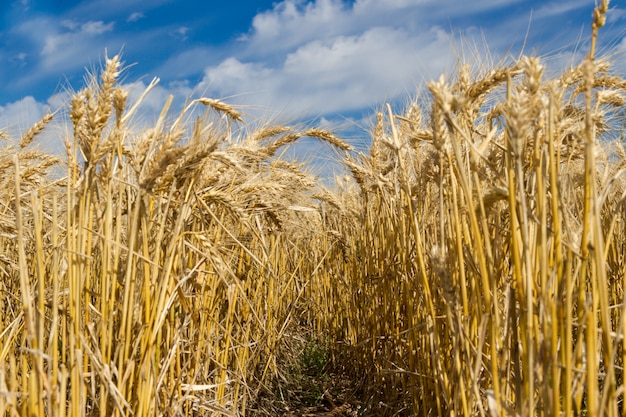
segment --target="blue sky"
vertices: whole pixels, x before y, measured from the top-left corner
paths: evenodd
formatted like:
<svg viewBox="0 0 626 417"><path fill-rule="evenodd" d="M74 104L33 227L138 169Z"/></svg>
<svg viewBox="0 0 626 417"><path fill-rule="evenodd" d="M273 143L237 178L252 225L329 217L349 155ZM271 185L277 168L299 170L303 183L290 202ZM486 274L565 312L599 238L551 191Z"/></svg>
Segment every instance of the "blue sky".
<svg viewBox="0 0 626 417"><path fill-rule="evenodd" d="M158 112L170 93L181 103L188 97L207 96L246 106L243 111L255 116L306 120L331 127L361 126L384 102L404 103L429 80L453 70L460 54L467 60L489 65L489 54L495 61L508 52L517 56L523 47L526 54L546 55L555 67L567 65L585 52L594 0L301 0L210 1L181 0L2 0L0 11L0 130L24 131L47 110L55 110L67 103L67 89L82 89L85 70L99 67L106 49L110 57L120 52L127 67L123 80L135 98L155 76L160 78L159 87L146 99L145 112ZM614 0L607 26L600 35L604 46L616 52L625 49L626 18L623 3Z"/></svg>

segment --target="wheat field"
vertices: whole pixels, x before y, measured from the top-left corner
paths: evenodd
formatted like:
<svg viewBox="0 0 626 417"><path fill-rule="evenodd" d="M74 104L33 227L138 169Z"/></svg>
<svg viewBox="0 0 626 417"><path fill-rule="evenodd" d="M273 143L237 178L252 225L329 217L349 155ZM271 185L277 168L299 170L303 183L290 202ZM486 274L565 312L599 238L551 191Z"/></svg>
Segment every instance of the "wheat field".
<svg viewBox="0 0 626 417"><path fill-rule="evenodd" d="M250 121L235 106L210 98L194 99L174 118L169 98L154 125L136 130L132 122L142 102L128 104L128 94L118 81L123 63L113 56L68 103L69 124L63 156L37 151L37 139L57 115L49 114L19 138L7 137L0 158L0 416L237 416L241 415L370 416L626 416L623 406L626 320L626 152L624 148L626 80L612 71L610 60L595 57L596 32L604 25L609 2L603 1L595 8L589 55L554 78L547 76L541 58L525 56L513 63L483 70L461 65L455 76L428 83L428 93L397 115L388 105L376 114L369 151L360 153L329 131ZM328 188L302 163L284 159L281 151L302 138L316 138L338 155L347 172Z"/></svg>

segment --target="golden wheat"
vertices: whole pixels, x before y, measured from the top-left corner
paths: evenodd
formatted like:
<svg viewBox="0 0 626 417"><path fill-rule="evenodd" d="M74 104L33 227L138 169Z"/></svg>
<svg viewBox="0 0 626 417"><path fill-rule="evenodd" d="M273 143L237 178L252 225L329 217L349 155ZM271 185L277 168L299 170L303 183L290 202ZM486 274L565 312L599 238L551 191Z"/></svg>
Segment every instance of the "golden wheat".
<svg viewBox="0 0 626 417"><path fill-rule="evenodd" d="M74 136L65 138L66 161L33 149L33 142L55 115L46 115L0 156L0 312L0 415L44 416L312 414L311 409L293 410L289 401L302 383L294 355L306 355L305 335L314 335L340 375L335 380L353 380L353 397L340 405L325 391L332 412L356 415L509 415L530 416L623 415L626 313L623 296L626 285L626 153L623 142L624 79L612 72L609 61L595 58L596 33L604 24L609 2L603 0L594 11L591 50L581 63L550 79L540 58L529 57L479 73L461 65L456 76L427 83L429 96L410 103L400 116L388 106L376 114L370 151L360 154L331 132L262 123L253 127L233 105L208 97L190 101L173 121L169 118L173 97L167 99L154 126L136 132L131 123L145 94L157 85L155 79L136 103L129 106L127 93L118 83L122 65L118 57L107 58L100 76L93 75L71 100L69 116ZM341 152L347 175L337 177L333 189L323 188L302 163L282 159L280 152L305 136L321 140ZM67 175L59 180L48 174L52 165L63 165Z"/></svg>

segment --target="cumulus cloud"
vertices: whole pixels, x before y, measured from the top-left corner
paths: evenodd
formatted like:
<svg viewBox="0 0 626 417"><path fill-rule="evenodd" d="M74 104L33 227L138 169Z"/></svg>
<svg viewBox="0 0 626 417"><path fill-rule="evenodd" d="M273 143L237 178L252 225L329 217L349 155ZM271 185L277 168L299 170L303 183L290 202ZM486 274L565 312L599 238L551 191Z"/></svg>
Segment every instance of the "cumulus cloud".
<svg viewBox="0 0 626 417"><path fill-rule="evenodd" d="M345 34L354 23L350 18L350 8L340 0L319 0L312 2L305 2L297 0L286 0L275 4L272 10L260 13L254 17L249 35L241 39L247 41L250 49L255 50L259 48L265 51L288 49L314 39L326 39Z"/></svg>
<svg viewBox="0 0 626 417"><path fill-rule="evenodd" d="M415 34L427 32L435 26L450 26L450 19L459 17L463 18L474 14L501 9L523 2L523 0L475 0L461 4L456 0L358 0L352 4L343 0L318 0L310 2L299 0L285 0L274 4L271 10L262 12L254 17L249 33L239 39L248 45L250 51L262 50L267 52L284 51L313 40L331 39L338 36L355 35L375 27L405 28Z"/></svg>
<svg viewBox="0 0 626 417"><path fill-rule="evenodd" d="M290 112L305 114L354 110L405 94L413 93L421 79L445 70L451 63L449 55L441 54L441 50L449 49L449 35L442 30L435 28L423 34L414 34L398 29L385 27L371 29L357 35L336 37L326 41L314 41L304 44L288 54L274 66L261 62L243 62L232 56L218 65L207 68L200 87L220 97L243 93L245 99L262 106L273 104Z"/></svg>
<svg viewBox="0 0 626 417"><path fill-rule="evenodd" d="M219 63L206 68L199 89L220 97L242 94L237 99L263 108L272 106L297 115L310 115L355 110L378 105L385 101L414 93L419 83L451 68L454 63L454 56L451 51L452 36L437 25L428 25L418 28L392 24L399 21L390 18L388 24L375 25L376 17L378 4L384 3L391 17L398 17L404 12L400 9L411 7L415 8L433 0L391 0L385 1L359 0L352 6L340 0L319 0L312 2L288 0L275 4L272 10L258 14L253 20L250 32L238 41L243 45L240 55L232 55Z"/></svg>
<svg viewBox="0 0 626 417"><path fill-rule="evenodd" d="M508 13L507 20L491 18L492 13L522 6L523 0L476 0L461 4L456 0L357 0L353 3L342 0L283 0L255 16L247 33L239 38L236 52L219 62L206 67L199 88L219 97L241 94L237 99L253 105L278 107L302 115L324 114L370 108L386 101L408 96L414 93L422 82L450 72L458 59L474 60L482 67L489 66L491 57L496 60L517 42L521 46L525 39L531 12L527 7L527 15ZM570 2L546 2L532 15L539 32L549 27L540 22L589 6L588 0L574 0ZM451 27L451 18L463 22L470 15L479 17L471 20L489 23L479 28L471 26Z"/></svg>
<svg viewBox="0 0 626 417"><path fill-rule="evenodd" d="M141 129L149 126L152 127L158 119L170 95L173 97L173 102L169 110L169 117L177 117L188 97L192 96L192 89L188 82L182 81L171 82L165 85L160 84L158 79L157 84L145 95L140 104L129 125L132 129ZM146 91L150 83L147 83L143 80L123 84L122 87L128 92L127 109L129 109L135 105Z"/></svg>
<svg viewBox="0 0 626 417"><path fill-rule="evenodd" d="M23 134L44 115L45 109L45 105L39 102L32 96L27 96L19 100L0 107L0 130L10 135L11 137L16 138Z"/></svg>
<svg viewBox="0 0 626 417"><path fill-rule="evenodd" d="M467 2L451 0L278 0L268 9L260 12L251 20L248 30L235 40L219 45L203 43L196 36L199 29L190 21L175 21L170 25L139 32L136 24L115 26L115 22L134 22L144 17L145 11L174 0L156 0L148 6L138 0L95 0L80 2L63 21L35 17L22 27L21 33L40 46L40 60L29 76L34 79L42 74L61 74L82 69L85 65L97 63L105 48L115 54L124 44L124 55L134 62L145 46L158 44L162 50L161 61L149 72L168 81L149 95L146 106L159 111L168 93L187 96L191 93L231 99L235 102L307 117L372 108L388 101L403 99L415 92L422 82L451 71L459 54L485 61L482 52L488 49L496 56L503 53L517 41L523 44L530 17L530 9L524 0L474 0ZM544 24L583 7L592 8L588 0L549 0L536 7L531 22L538 32L551 30L552 26ZM193 48L179 48L181 39L194 37ZM23 60L34 60L36 55L28 51ZM137 91L146 85L139 83L129 86ZM99 16L97 20L86 20L84 16ZM511 8L528 13L510 13ZM483 35L490 45L481 45ZM23 84L28 86L27 77L22 77ZM132 32L122 33L132 25ZM473 41L479 45L466 46Z"/></svg>
<svg viewBox="0 0 626 417"><path fill-rule="evenodd" d="M27 96L19 100L12 102L0 107L0 131L8 135L11 139L11 144L17 144L23 135L48 112L58 109L58 97L51 97L46 104L38 101L33 96ZM56 119L45 128L37 137L32 145L46 152L58 155L62 154L64 148L60 131L60 115L57 114Z"/></svg>

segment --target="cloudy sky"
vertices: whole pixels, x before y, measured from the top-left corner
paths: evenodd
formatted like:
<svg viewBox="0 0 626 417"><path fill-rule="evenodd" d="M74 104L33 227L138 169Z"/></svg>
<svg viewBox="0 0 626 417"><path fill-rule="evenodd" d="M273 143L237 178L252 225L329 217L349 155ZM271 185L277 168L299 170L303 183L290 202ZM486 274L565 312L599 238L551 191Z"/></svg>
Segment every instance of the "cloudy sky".
<svg viewBox="0 0 626 417"><path fill-rule="evenodd" d="M67 101L67 90L82 88L86 69L99 68L106 50L110 57L120 52L127 67L123 81L132 91L139 91L155 77L160 77L159 88L152 93L146 105L147 111L160 109L168 94L173 94L181 104L188 97L206 96L244 105L248 114L280 116L340 125L355 123L386 102L402 103L422 87L425 81L452 71L459 60L488 63L507 54L516 55L520 53L545 55L560 65L585 52L594 0L250 0L228 1L172 0L0 0L0 130L26 129L48 109L55 111ZM615 0L601 39L606 48L622 49L626 19L623 4Z"/></svg>

